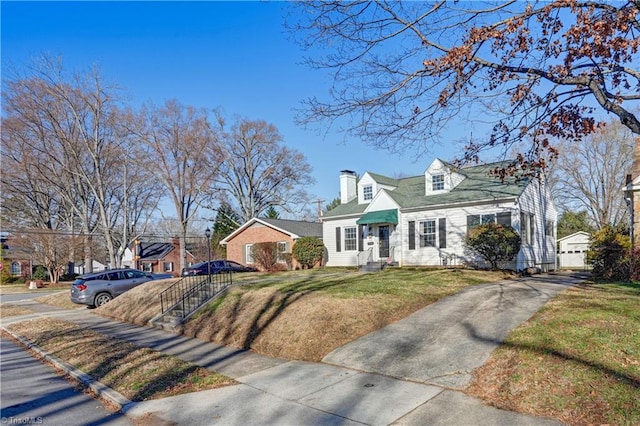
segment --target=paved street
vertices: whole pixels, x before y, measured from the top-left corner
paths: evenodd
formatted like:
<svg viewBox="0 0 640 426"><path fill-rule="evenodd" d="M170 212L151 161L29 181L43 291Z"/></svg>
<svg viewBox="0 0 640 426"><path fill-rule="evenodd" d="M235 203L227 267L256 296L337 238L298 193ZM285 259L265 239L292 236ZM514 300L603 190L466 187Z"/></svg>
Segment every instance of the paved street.
<svg viewBox="0 0 640 426"><path fill-rule="evenodd" d="M0 338L0 374L2 383L0 388L1 414L1 424L23 424L68 425L80 424L87 425L130 425L135 424L123 414L109 412L100 401L75 389L53 369L32 356L8 338Z"/></svg>

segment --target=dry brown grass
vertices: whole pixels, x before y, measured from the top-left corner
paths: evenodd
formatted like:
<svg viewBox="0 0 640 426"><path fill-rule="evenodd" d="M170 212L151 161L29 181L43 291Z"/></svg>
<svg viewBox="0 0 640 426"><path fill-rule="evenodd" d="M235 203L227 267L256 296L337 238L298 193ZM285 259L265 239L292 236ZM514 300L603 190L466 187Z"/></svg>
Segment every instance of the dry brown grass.
<svg viewBox="0 0 640 426"><path fill-rule="evenodd" d="M5 318L32 314L35 312L21 306L13 305L9 303L2 303L0 306L0 318Z"/></svg>
<svg viewBox="0 0 640 426"><path fill-rule="evenodd" d="M259 353L271 356L310 361L318 361L334 349L389 323L390 319L389 313L379 310L380 301L372 298L358 299L337 299L330 296L318 294L301 294L289 295L280 293L277 289L268 287L240 295L238 291L232 294L233 302L222 304L216 312L205 313L186 323L183 329L183 334L240 348L249 348Z"/></svg>
<svg viewBox="0 0 640 426"><path fill-rule="evenodd" d="M57 293L49 295L42 296L34 299L34 301L40 303L58 307L65 309L76 309L82 306L71 302L70 298L69 291L62 291Z"/></svg>
<svg viewBox="0 0 640 426"><path fill-rule="evenodd" d="M23 283L19 284L0 284L0 294L8 294L31 293L41 293L46 292L68 290L70 283L66 282L54 284L50 283L44 283L43 287L35 289L29 289L29 286Z"/></svg>
<svg viewBox="0 0 640 426"><path fill-rule="evenodd" d="M145 283L132 289L120 296L115 298L106 305L96 308L94 312L104 316L113 318L139 325L147 325L148 321L150 320L161 312L161 306L159 296L161 292L175 283L179 278L174 279L156 280Z"/></svg>
<svg viewBox="0 0 640 426"><path fill-rule="evenodd" d="M222 387L237 383L233 379L181 360L176 357L163 354L147 348L141 348L129 343L94 332L72 323L57 319L47 318L13 324L6 328L32 342L49 353L70 364L133 401L139 401L166 397L186 393Z"/></svg>

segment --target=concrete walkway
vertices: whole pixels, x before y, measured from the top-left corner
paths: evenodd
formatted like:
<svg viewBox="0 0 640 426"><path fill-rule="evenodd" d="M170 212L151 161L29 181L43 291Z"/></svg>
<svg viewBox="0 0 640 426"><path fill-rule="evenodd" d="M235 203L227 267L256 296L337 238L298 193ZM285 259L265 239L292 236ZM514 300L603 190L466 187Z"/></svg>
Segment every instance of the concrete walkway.
<svg viewBox="0 0 640 426"><path fill-rule="evenodd" d="M413 314L406 318L338 348L324 358L323 362L369 372L383 374L402 379L461 389L465 388L472 378L471 372L485 363L492 351L501 344L511 330L527 320L549 300L565 289L583 280L585 276L564 274L547 274L470 287L461 292L441 300Z"/></svg>
<svg viewBox="0 0 640 426"><path fill-rule="evenodd" d="M554 419L537 418L493 408L456 390L469 382L471 371L484 362L491 352L511 329L527 319L558 292L579 282L583 278L560 274L513 280L472 288L430 306L401 321L337 349L326 357L324 363L311 363L272 358L162 331L109 320L84 309L63 312L56 310L50 313L111 336L173 355L236 379L240 384L224 388L151 401L122 403L124 413L135 418L153 417L157 420L180 425L256 425L359 424L382 425L392 424L467 425L559 425ZM25 318L20 317L2 320L3 325Z"/></svg>

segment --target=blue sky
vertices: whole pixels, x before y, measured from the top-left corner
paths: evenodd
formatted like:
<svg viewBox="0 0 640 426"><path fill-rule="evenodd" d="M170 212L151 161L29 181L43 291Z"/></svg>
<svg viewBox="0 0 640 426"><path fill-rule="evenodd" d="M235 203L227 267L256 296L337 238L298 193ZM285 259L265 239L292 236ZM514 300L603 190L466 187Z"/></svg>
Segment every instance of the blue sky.
<svg viewBox="0 0 640 426"><path fill-rule="evenodd" d="M227 114L265 120L275 125L283 136L285 144L302 152L312 167L316 184L307 190L327 203L339 195L339 172L345 168L361 173L368 171L390 176L408 176L422 174L435 155L417 159L412 151L402 156L376 150L340 133L317 128L306 130L294 124L295 109L301 107L301 101L310 96L326 97L330 81L330 74L309 69L301 64L305 52L288 40L283 26L286 3L277 2L1 2L1 56L3 77L10 67L19 69L43 53L62 56L66 70L85 70L92 65L98 66L104 79L122 87L133 106L149 100L157 104L174 98L186 105L209 108L220 108ZM451 159L454 155L454 145L437 151L438 158Z"/></svg>

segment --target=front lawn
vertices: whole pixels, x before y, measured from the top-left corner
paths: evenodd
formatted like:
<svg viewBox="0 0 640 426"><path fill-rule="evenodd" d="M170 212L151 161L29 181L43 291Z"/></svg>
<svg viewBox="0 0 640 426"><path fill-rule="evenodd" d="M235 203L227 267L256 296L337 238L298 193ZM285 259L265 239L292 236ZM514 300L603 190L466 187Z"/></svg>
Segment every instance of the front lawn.
<svg viewBox="0 0 640 426"><path fill-rule="evenodd" d="M551 301L530 320L514 331L500 348L494 352L488 362L475 372L475 379L468 392L500 408L559 418L564 424L576 425L593 424L640 425L640 284L619 283L605 284L588 283L564 292Z"/></svg>

